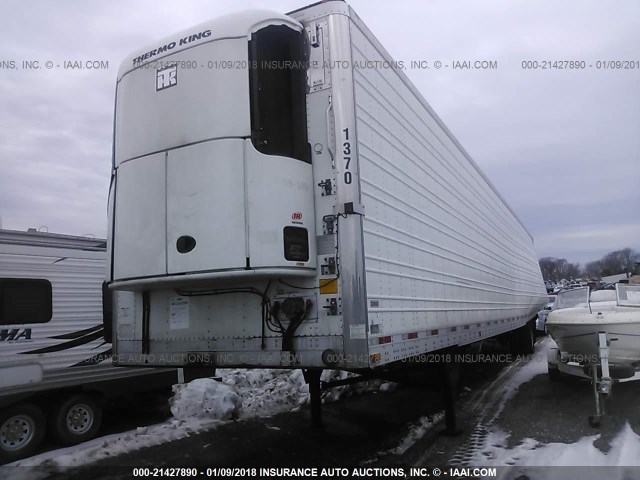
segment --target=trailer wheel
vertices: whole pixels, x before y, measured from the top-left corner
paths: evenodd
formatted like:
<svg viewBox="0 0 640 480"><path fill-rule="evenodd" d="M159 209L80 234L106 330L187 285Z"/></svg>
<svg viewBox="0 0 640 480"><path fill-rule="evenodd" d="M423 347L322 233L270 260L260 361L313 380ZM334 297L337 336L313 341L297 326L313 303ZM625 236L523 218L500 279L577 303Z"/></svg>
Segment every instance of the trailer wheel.
<svg viewBox="0 0 640 480"><path fill-rule="evenodd" d="M563 374L556 366L555 368L548 365L548 379L553 382L555 382L559 381L563 379Z"/></svg>
<svg viewBox="0 0 640 480"><path fill-rule="evenodd" d="M526 324L512 332L510 338L512 354L520 354L529 355L534 353L535 347L535 335L530 321L526 323Z"/></svg>
<svg viewBox="0 0 640 480"><path fill-rule="evenodd" d="M59 442L64 445L74 445L88 440L96 436L101 424L102 416L102 409L98 404L91 396L84 394L77 394L62 400L55 408L51 420L52 421L51 428L52 436Z"/></svg>
<svg viewBox="0 0 640 480"><path fill-rule="evenodd" d="M529 322L524 326L526 334L524 338L523 351L524 354L531 355L535 352L535 344L536 340L535 331L535 327L533 322Z"/></svg>
<svg viewBox="0 0 640 480"><path fill-rule="evenodd" d="M547 353L547 365L548 379L553 382L561 380L564 375L559 369L559 364L561 356L559 350L556 348L550 348Z"/></svg>
<svg viewBox="0 0 640 480"><path fill-rule="evenodd" d="M45 420L43 412L39 407L30 404L13 406L0 413L0 463L8 462L33 455L44 437L45 429Z"/></svg>

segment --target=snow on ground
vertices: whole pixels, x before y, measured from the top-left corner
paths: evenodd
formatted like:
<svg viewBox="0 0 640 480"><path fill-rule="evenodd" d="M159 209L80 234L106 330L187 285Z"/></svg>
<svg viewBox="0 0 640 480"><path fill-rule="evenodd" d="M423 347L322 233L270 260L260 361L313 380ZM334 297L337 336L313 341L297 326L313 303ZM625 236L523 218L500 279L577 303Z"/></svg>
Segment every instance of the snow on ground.
<svg viewBox="0 0 640 480"><path fill-rule="evenodd" d="M521 385L529 381L538 375L547 373L547 350L550 344L548 340L546 338L536 346L535 353L531 355L528 363L519 368L516 372L501 388L499 403L491 420L492 421L499 417L507 403L513 396ZM505 370L505 375L509 372Z"/></svg>
<svg viewBox="0 0 640 480"><path fill-rule="evenodd" d="M470 461L472 465L487 467L511 466L524 467L549 466L600 467L640 466L640 437L632 429L627 422L610 444L612 448L605 454L593 445L600 435L586 436L572 444L556 443L543 444L533 439L528 438L523 440L519 445L511 449L506 447L509 434L502 431L495 431L489 434L483 447L477 450ZM557 478L558 470L550 469L536 469L528 472L525 467L523 470L531 480L543 480ZM624 470L608 470L609 479L614 479L620 473L620 478L624 478ZM595 470L593 478L600 478L603 472ZM581 469L581 478L592 478Z"/></svg>
<svg viewBox="0 0 640 480"><path fill-rule="evenodd" d="M187 384L174 385L174 394L169 403L174 417L166 422L121 433L102 437L71 447L51 451L9 464L13 466L78 466L138 449L172 441L212 428L232 419L244 420L259 417L268 417L282 412L295 410L309 401L309 391L301 370L239 369L218 369L219 379L206 378L195 380ZM330 402L351 394L379 390L381 381L369 381L363 383L337 387L326 392L323 401ZM325 382L353 376L346 372L324 371L322 377ZM389 383L382 391L393 390Z"/></svg>
<svg viewBox="0 0 640 480"><path fill-rule="evenodd" d="M132 451L180 439L190 435L216 426L221 423L221 420L194 417L180 419L172 418L166 422L144 427L139 427L135 430L104 436L70 447L50 451L22 460L8 464L12 466L79 466L105 458L109 458ZM224 410L221 406L217 406L213 409L216 413Z"/></svg>
<svg viewBox="0 0 640 480"><path fill-rule="evenodd" d="M627 422L610 444L611 448L606 454L593 445L600 435L586 436L572 444L556 443L544 444L528 437L514 448L507 448L509 433L496 428L492 429L484 441L483 445L476 449L469 463L476 466L488 467L499 466L516 466L522 469L531 480L543 480L557 478L558 471L553 469L537 469L529 472L525 467L553 466L603 467L618 466L640 466L640 437L635 433ZM537 346L536 351L529 362L518 370L504 385L496 410L490 419L489 424L499 417L506 404L520 386L540 374L546 373L546 353L549 347L555 346L550 339L545 339ZM581 468L581 480L591 479L589 475L593 473L593 478L600 478L602 471L586 472ZM624 470L611 470L611 478L628 478Z"/></svg>

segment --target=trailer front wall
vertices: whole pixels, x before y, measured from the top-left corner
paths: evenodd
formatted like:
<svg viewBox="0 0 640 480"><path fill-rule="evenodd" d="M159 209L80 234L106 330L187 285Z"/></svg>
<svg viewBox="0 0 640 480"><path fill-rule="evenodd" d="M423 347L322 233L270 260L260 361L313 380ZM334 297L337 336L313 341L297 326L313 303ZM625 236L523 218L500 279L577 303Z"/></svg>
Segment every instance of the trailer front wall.
<svg viewBox="0 0 640 480"><path fill-rule="evenodd" d="M466 343L522 325L531 318L546 300L546 294L530 236L501 198L402 74L391 68L375 66L391 59L356 17L351 26L359 161L362 202L366 208L364 236L370 351L381 353L381 364L452 344Z"/></svg>

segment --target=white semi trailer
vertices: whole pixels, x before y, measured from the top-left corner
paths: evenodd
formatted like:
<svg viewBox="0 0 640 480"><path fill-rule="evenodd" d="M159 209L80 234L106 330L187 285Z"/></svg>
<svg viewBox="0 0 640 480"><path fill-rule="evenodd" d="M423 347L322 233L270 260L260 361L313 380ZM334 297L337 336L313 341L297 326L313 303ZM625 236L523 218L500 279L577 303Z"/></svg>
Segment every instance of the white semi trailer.
<svg viewBox="0 0 640 480"><path fill-rule="evenodd" d="M329 0L284 15L268 11L251 11L219 18L165 38L131 54L121 65L117 79L112 183L109 201L109 285L117 292L114 314L116 364L122 365L304 368L309 374L313 397L321 368L375 373L431 352L506 334L524 351L533 349L533 319L548 299L529 233L493 186L354 11L345 2Z"/></svg>

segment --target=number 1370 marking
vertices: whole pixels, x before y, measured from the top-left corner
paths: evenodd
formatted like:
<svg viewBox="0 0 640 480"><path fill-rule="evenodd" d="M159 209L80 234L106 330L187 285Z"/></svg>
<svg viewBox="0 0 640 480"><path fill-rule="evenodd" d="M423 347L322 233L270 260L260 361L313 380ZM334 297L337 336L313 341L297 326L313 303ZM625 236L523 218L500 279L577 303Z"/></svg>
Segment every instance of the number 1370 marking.
<svg viewBox="0 0 640 480"><path fill-rule="evenodd" d="M351 146L349 138L349 127L342 130L344 134L344 141L342 145L343 149L342 151L345 164L344 180L345 184L352 184L352 174L349 169L351 160Z"/></svg>

